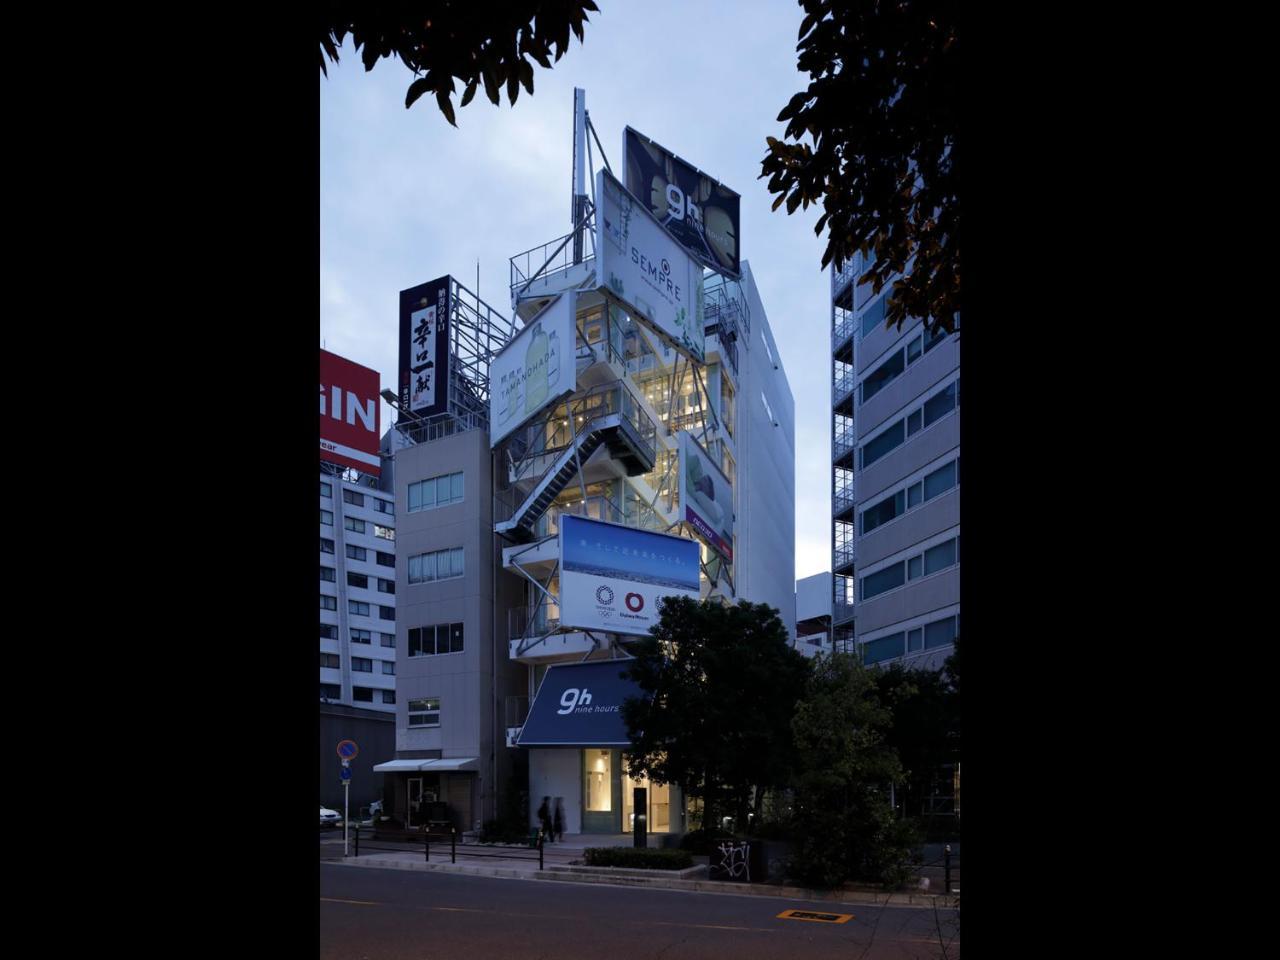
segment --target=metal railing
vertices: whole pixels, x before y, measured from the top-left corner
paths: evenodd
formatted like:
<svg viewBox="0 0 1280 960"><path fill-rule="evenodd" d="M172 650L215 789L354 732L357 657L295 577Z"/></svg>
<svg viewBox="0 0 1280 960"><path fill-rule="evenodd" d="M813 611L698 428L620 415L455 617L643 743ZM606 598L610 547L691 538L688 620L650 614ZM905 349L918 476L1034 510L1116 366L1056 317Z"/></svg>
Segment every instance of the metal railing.
<svg viewBox="0 0 1280 960"><path fill-rule="evenodd" d="M572 232L509 258L510 270L510 288L513 296L519 297L536 279L545 281L574 267L572 241L577 231ZM587 263L594 259L594 231L587 229L586 233L590 238L592 254L583 256L581 263Z"/></svg>
<svg viewBox="0 0 1280 960"><path fill-rule="evenodd" d="M838 349L852 336L857 327L856 317L853 312L836 306L833 328L833 347Z"/></svg>
<svg viewBox="0 0 1280 960"><path fill-rule="evenodd" d="M839 405L852 394L855 384L855 373L851 366L839 364L833 375L833 382L832 399L833 405ZM848 370L840 370L838 366L846 366Z"/></svg>
<svg viewBox="0 0 1280 960"><path fill-rule="evenodd" d="M414 852L419 843L423 846L424 862L431 863L432 840L436 841L438 858L444 854L442 848L447 841L450 863L456 864L458 856L477 858L496 858L508 860L537 860L540 870L544 869L544 838L541 831L530 831L530 839L525 845L484 844L464 838L459 845L456 827L450 827L448 833L428 831L424 829L417 833L405 830L405 838L400 841L361 841L359 825L355 827L352 856L359 858L362 845L366 852Z"/></svg>

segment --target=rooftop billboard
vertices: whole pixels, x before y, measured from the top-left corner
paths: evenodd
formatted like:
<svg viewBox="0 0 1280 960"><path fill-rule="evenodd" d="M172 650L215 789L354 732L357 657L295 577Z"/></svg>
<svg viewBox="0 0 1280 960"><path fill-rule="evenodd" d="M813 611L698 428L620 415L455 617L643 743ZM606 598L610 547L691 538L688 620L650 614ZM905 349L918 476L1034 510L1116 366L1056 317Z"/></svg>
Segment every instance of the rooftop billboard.
<svg viewBox="0 0 1280 960"><path fill-rule="evenodd" d="M400 291L399 300L400 344L399 359L399 396L401 409L422 418L446 412L448 407L449 359L450 276L446 276Z"/></svg>
<svg viewBox="0 0 1280 960"><path fill-rule="evenodd" d="M576 292L570 291L560 295L528 322L523 330L496 355L490 365L490 408L489 415L491 447L496 446L503 438L545 408L576 389Z"/></svg>
<svg viewBox="0 0 1280 960"><path fill-rule="evenodd" d="M665 148L628 126L624 133L624 164L625 186L668 231L700 262L721 273L740 280L740 198L738 194L695 168Z"/></svg>
<svg viewBox="0 0 1280 960"><path fill-rule="evenodd" d="M322 349L319 358L319 406L320 422L319 439L321 459L376 476L380 475L381 460L379 454L380 428L380 377L378 372Z"/></svg>

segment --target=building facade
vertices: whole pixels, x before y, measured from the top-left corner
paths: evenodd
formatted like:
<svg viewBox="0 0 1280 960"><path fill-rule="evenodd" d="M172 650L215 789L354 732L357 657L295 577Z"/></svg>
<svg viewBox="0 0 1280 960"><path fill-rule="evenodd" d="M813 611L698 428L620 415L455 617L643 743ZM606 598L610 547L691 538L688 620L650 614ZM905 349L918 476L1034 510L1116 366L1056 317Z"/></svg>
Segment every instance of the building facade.
<svg viewBox="0 0 1280 960"><path fill-rule="evenodd" d="M381 478L322 461L319 477L320 525L319 583L320 607L320 701L357 707L392 716L396 707L396 550L395 497L390 485L389 460L384 454Z"/></svg>
<svg viewBox="0 0 1280 960"><path fill-rule="evenodd" d="M899 660L936 670L950 653L960 624L960 331L958 319L954 334L929 333L918 318L909 319L898 330L884 325L888 286L877 295L856 282L869 266L859 254L839 273L832 271L833 634L838 649L856 650L867 664Z"/></svg>

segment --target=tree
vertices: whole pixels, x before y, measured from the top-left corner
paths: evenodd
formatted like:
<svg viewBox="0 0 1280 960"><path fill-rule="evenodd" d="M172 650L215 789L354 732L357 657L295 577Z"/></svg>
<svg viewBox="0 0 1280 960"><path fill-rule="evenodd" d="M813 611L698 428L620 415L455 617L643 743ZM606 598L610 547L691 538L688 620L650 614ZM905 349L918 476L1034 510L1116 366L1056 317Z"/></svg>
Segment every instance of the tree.
<svg viewBox="0 0 1280 960"><path fill-rule="evenodd" d="M510 105L515 103L521 86L533 94L533 61L550 70L552 48L557 62L569 48L571 31L582 43L587 11L599 11L593 0L508 0L502 3L482 3L459 0L422 0L401 4L367 3L354 0L332 0L321 7L319 68L327 75L326 58L338 63L338 49L349 34L368 72L383 57L399 58L415 75L406 92L406 109L425 93L434 93L439 109L452 125L457 126L451 96L456 92L455 77L464 87L459 106L466 107L482 82L489 101L499 106L501 88L505 85Z"/></svg>
<svg viewBox="0 0 1280 960"><path fill-rule="evenodd" d="M814 229L820 236L825 224L829 238L821 267L833 261L838 271L858 251L875 260L871 273L862 279L877 294L894 275L904 275L894 283L885 322L899 327L908 316L923 317L927 326L951 332L960 301L961 282L958 129L959 105L958 4L935 0L798 0L805 13L799 31L798 68L811 76L807 88L793 96L776 118L787 123L783 141L769 136L760 178L769 176L768 191L777 195L773 209L786 202L788 214L822 201L824 212Z"/></svg>
<svg viewBox="0 0 1280 960"><path fill-rule="evenodd" d="M713 826L719 810L733 810L744 824L753 792L758 817L764 790L787 783L791 760L790 718L810 667L805 657L789 646L787 632L773 607L743 601L727 606L715 600L695 601L689 598L670 598L661 603L659 623L634 648L635 659L626 672L647 695L625 701L622 712L630 740L629 771L632 777L644 773L658 783L677 783L687 796L703 799L703 827Z"/></svg>
<svg viewBox="0 0 1280 960"><path fill-rule="evenodd" d="M903 787L899 795L909 816L916 817L939 769L957 759L952 693L948 679L942 671L914 669L897 662L874 671L881 699L890 713L890 723L886 731L886 744L894 750L903 767Z"/></svg>
<svg viewBox="0 0 1280 960"><path fill-rule="evenodd" d="M895 823L889 801L888 786L901 781L902 767L888 739L893 714L882 698L875 674L854 654L837 653L818 659L792 722L798 772L795 783L797 849L794 869L802 882L818 886L836 886L850 877L898 883L903 879L902 868L918 840L909 824Z"/></svg>

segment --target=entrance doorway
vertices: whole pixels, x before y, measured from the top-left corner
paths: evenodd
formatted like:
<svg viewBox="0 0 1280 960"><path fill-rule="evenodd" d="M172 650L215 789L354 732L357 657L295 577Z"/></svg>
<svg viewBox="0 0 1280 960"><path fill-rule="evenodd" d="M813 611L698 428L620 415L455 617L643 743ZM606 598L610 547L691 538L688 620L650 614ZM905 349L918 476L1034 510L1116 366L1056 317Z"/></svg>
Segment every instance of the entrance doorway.
<svg viewBox="0 0 1280 960"><path fill-rule="evenodd" d="M670 796L671 788L669 784L657 785L646 777L632 778L626 771L626 762L624 756L622 781L623 791L623 827L625 832L630 833L634 827L634 787L647 788L647 833L664 833L671 832L671 811Z"/></svg>
<svg viewBox="0 0 1280 960"><path fill-rule="evenodd" d="M407 779L407 801L405 823L407 828L415 829L427 824L431 804L438 799L439 774L428 777L412 777Z"/></svg>

